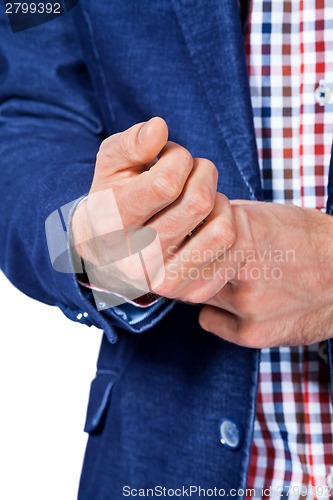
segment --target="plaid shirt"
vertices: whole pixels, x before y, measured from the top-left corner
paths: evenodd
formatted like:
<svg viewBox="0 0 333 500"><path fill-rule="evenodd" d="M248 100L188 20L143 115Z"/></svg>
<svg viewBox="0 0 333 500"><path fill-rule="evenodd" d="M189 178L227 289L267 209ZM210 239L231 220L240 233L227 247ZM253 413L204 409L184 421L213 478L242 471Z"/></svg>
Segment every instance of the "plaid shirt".
<svg viewBox="0 0 333 500"><path fill-rule="evenodd" d="M333 120L333 97L329 101L330 91L333 87L333 0L254 0L245 41L254 119L265 200L320 209L325 208L327 180L332 142ZM257 407L251 460L248 476L248 488L256 488L256 497L263 497L262 488L267 488L266 497L279 498L284 491L286 498L327 498L333 495L333 430L332 407L329 392L329 371L325 350L326 344L316 344L306 347L263 349L261 359Z"/></svg>

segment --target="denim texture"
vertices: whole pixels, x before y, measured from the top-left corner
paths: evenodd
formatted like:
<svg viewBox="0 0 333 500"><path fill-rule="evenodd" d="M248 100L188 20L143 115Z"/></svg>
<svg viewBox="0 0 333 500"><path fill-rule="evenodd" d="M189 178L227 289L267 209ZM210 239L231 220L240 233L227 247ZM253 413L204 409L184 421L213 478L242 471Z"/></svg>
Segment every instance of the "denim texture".
<svg viewBox="0 0 333 500"><path fill-rule="evenodd" d="M80 483L79 500L121 500L123 486L142 487L166 486L170 488L196 484L202 487L239 488L246 485L255 410L259 352L227 343L203 331L197 323L199 307L176 303L167 314L148 323L135 335L109 311L98 312L77 285L74 275L57 273L52 268L47 249L44 224L49 213L87 193L92 180L96 153L103 138L155 115L163 116L169 126L171 139L187 147L194 156L206 157L215 162L219 171L219 190L232 198L261 199L262 195L240 20L235 0L201 0L81 0L71 12L59 19L13 35L0 3L0 70L2 77L0 88L0 150L1 156L0 209L0 267L16 286L33 298L58 307L72 320L96 325L104 331L96 378L92 383L85 429L90 434ZM237 421L243 430L243 439L236 451L220 444L218 424L224 417ZM331 177L329 192L333 193Z"/></svg>

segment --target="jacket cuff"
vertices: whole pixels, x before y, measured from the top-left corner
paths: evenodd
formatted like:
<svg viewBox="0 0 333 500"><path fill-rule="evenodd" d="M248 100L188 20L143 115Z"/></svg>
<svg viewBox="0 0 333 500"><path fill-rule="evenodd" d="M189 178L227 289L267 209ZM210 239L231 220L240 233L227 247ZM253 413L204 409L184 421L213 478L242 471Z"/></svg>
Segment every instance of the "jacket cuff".
<svg viewBox="0 0 333 500"><path fill-rule="evenodd" d="M127 303L98 311L91 289L79 285L76 274L83 272L82 266L76 255L72 250L71 225L72 216L78 204L84 200L85 196L65 205L51 214L47 219L45 225L47 241L50 259L55 273L59 289L66 295L64 302L60 301L56 304L69 319L89 326L93 325L104 330L109 341L114 344L118 338L114 327L120 327L134 333L140 333L146 331L157 323L172 309L174 302L167 299L161 298L150 305L141 308L139 304Z"/></svg>

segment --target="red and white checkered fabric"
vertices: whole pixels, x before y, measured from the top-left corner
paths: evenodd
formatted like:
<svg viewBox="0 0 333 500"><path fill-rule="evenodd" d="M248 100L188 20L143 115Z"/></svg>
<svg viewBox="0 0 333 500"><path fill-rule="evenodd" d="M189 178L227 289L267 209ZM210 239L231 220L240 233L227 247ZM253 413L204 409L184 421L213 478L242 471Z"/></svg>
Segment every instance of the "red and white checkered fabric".
<svg viewBox="0 0 333 500"><path fill-rule="evenodd" d="M321 83L323 100L328 100L329 88L333 92L333 0L254 0L245 42L254 118L265 200L323 209L326 203L326 189L332 142L333 122L333 96L324 106L316 103L315 92ZM327 498L333 495L327 476L333 472L333 428L332 407L329 392L329 366L323 359L323 345L316 344L309 347L301 347L266 349L262 350L257 408L252 453L248 477L248 488L256 488L256 497L263 497L262 488L267 488L267 496L279 499L284 491L284 498Z"/></svg>

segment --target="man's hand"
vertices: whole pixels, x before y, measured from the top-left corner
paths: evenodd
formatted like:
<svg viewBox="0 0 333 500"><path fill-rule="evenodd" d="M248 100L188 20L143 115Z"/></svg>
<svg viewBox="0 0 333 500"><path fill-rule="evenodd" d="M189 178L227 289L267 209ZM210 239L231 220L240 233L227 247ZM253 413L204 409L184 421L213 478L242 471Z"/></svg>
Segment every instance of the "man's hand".
<svg viewBox="0 0 333 500"><path fill-rule="evenodd" d="M73 238L77 250L89 268L88 275L93 284L108 291L121 292L125 297L127 284L143 291L146 277L142 272L142 266L137 251L144 250L145 260L149 265L150 290L162 296L195 302L202 302L215 295L224 284L219 280L206 280L200 277L203 269L211 272L218 257L233 244L235 237L233 215L229 200L225 196L216 194L217 171L213 163L205 159L193 158L186 149L172 142L167 142L168 132L166 123L160 118L153 118L149 122L138 124L123 132L110 137L103 142L98 153L93 181L88 198L76 208L72 222ZM183 251L195 246L201 256L199 260L186 260L182 259ZM187 270L197 268L199 277L194 286ZM147 228L158 236L157 241L152 237ZM188 238L188 234L193 232L192 238Z"/></svg>
<svg viewBox="0 0 333 500"><path fill-rule="evenodd" d="M227 340L246 347L260 348L285 345L306 345L330 338L333 334L333 221L329 215L313 210L267 203L232 201L237 229L237 240L231 249L223 256L224 270L228 275L228 266L233 267L235 259L246 263L216 296L208 300L200 315L200 323L203 328Z"/></svg>

